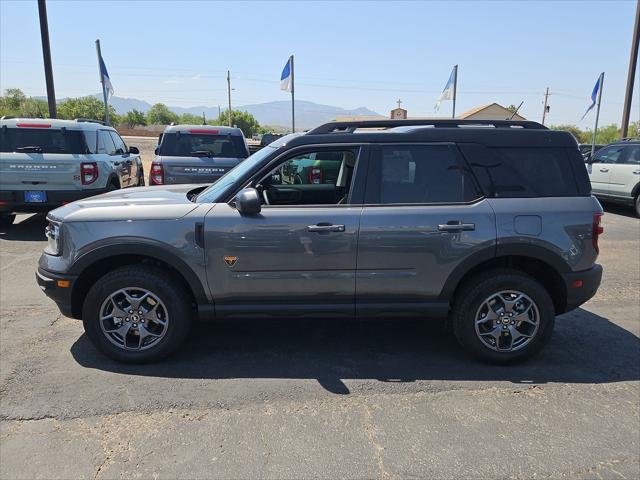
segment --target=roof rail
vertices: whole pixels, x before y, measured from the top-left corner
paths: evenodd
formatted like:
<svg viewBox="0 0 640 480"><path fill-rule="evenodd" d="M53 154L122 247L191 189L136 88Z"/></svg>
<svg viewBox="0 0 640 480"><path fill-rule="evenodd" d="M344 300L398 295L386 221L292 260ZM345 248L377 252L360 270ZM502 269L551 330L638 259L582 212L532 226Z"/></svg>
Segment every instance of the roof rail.
<svg viewBox="0 0 640 480"><path fill-rule="evenodd" d="M378 128L385 129L403 126L431 126L437 128L452 128L482 126L488 126L496 128L546 129L548 128L536 122L530 121L494 120L467 120L445 119L407 119L403 120L391 119L386 119L382 120L371 120L339 121L327 123L314 128L307 132L307 135L312 135L336 133L352 133L359 128Z"/></svg>
<svg viewBox="0 0 640 480"><path fill-rule="evenodd" d="M640 137L636 136L637 137L625 137L620 140L621 141L635 141L640 140Z"/></svg>
<svg viewBox="0 0 640 480"><path fill-rule="evenodd" d="M104 121L96 120L97 119L83 118L77 118L73 119L77 122L82 123L97 123L103 125L107 125Z"/></svg>
<svg viewBox="0 0 640 480"><path fill-rule="evenodd" d="M15 116L6 115L1 117L0 116L0 120L6 120L15 118L19 118Z"/></svg>

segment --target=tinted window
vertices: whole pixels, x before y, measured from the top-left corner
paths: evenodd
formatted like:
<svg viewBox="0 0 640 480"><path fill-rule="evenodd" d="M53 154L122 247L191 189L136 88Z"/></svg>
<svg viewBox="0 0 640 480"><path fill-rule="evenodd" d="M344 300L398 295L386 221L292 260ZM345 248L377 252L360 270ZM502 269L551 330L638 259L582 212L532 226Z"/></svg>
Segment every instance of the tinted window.
<svg viewBox="0 0 640 480"><path fill-rule="evenodd" d="M167 156L202 156L228 158L247 158L247 153L244 138L238 135L233 136L229 135L173 133L168 133L163 135L160 147L159 154Z"/></svg>
<svg viewBox="0 0 640 480"><path fill-rule="evenodd" d="M0 128L0 152L26 152L47 153L70 154L87 154L91 152L87 145L83 132L75 130L70 130L35 128Z"/></svg>
<svg viewBox="0 0 640 480"><path fill-rule="evenodd" d="M623 153L626 146L624 145L613 146L604 148L600 150L594 154L594 163L605 163L609 164L618 162L618 161Z"/></svg>
<svg viewBox="0 0 640 480"><path fill-rule="evenodd" d="M270 185L285 184L323 184L336 185L339 181L345 184L346 178L340 178L340 172L343 161L352 169L355 164L355 156L353 152L349 151L320 151L297 156L286 161L271 175Z"/></svg>
<svg viewBox="0 0 640 480"><path fill-rule="evenodd" d="M367 185L367 203L456 203L468 201L477 197L478 193L472 178L452 146L444 145L399 145L381 147L379 156L372 164L370 170L370 181Z"/></svg>
<svg viewBox="0 0 640 480"><path fill-rule="evenodd" d="M115 132L111 131L108 133L110 134L113 141L116 149L116 153L121 154L125 154L127 151L126 145L119 135Z"/></svg>
<svg viewBox="0 0 640 480"><path fill-rule="evenodd" d="M624 163L628 164L632 164L636 165L640 164L640 145L636 145L634 146L630 146Z"/></svg>
<svg viewBox="0 0 640 480"><path fill-rule="evenodd" d="M98 136L98 153L103 154L114 155L116 152L116 148L112 138L108 131L104 130L100 130Z"/></svg>
<svg viewBox="0 0 640 480"><path fill-rule="evenodd" d="M574 196L578 194L578 188L568 154L564 149L556 148L489 148L479 145L465 145L461 148L481 185L489 197L501 197L505 198L530 197ZM584 170L583 176L587 175L583 164L578 167ZM579 157L576 150L575 155Z"/></svg>

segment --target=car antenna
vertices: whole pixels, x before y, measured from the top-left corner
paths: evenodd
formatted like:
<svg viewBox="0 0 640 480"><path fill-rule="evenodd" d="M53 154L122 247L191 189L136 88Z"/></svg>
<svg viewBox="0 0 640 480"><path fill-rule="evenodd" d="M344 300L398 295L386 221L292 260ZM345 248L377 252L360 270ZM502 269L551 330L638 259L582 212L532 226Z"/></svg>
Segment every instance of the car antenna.
<svg viewBox="0 0 640 480"><path fill-rule="evenodd" d="M510 120L512 120L519 110L522 105L523 105L524 101L523 100L515 110L509 119Z"/></svg>

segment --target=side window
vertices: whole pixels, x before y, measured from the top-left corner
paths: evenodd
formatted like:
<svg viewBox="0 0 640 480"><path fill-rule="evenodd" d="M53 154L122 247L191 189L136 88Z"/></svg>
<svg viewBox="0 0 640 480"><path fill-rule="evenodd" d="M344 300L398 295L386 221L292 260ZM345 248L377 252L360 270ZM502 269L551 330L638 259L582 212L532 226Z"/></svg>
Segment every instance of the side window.
<svg viewBox="0 0 640 480"><path fill-rule="evenodd" d="M123 154L127 153L127 149L125 144L124 142L121 138L116 132L110 131L109 134L110 134L116 149L116 153L124 155Z"/></svg>
<svg viewBox="0 0 640 480"><path fill-rule="evenodd" d="M625 145L618 145L604 148L598 151L594 155L594 163L601 163L610 164L618 162L626 147Z"/></svg>
<svg viewBox="0 0 640 480"><path fill-rule="evenodd" d="M453 146L449 145L391 145L381 147L379 156L370 167L370 178L367 184L366 203L400 204L405 203L423 204L428 203L458 203L472 200L479 196L472 178Z"/></svg>
<svg viewBox="0 0 640 480"><path fill-rule="evenodd" d="M98 134L98 153L103 154L114 155L116 152L116 148L112 139L108 131L104 130L100 130Z"/></svg>
<svg viewBox="0 0 640 480"><path fill-rule="evenodd" d="M286 160L259 181L257 187L261 192L266 204L271 205L319 205L344 204L348 202L357 155L357 150L353 149L329 151L314 151L301 154Z"/></svg>
<svg viewBox="0 0 640 480"><path fill-rule="evenodd" d="M640 145L633 145L635 146L630 146L628 151L627 156L624 162L626 164L640 165Z"/></svg>

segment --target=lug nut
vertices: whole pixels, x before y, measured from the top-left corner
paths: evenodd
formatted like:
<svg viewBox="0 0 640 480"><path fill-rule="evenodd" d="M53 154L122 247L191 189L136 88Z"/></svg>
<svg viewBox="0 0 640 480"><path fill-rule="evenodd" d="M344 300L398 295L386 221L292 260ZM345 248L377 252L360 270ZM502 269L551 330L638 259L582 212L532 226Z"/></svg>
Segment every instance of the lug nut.
<svg viewBox="0 0 640 480"><path fill-rule="evenodd" d="M130 320L129 316L128 318L127 316L125 319L126 322L129 322Z"/></svg>
<svg viewBox="0 0 640 480"><path fill-rule="evenodd" d="M142 315L143 313L142 309L141 311L140 309L138 312L139 315Z"/></svg>
<svg viewBox="0 0 640 480"><path fill-rule="evenodd" d="M140 320L141 323L145 323L145 320L143 319Z"/></svg>
<svg viewBox="0 0 640 480"><path fill-rule="evenodd" d="M133 327L137 327L137 324L135 323L133 323Z"/></svg>

